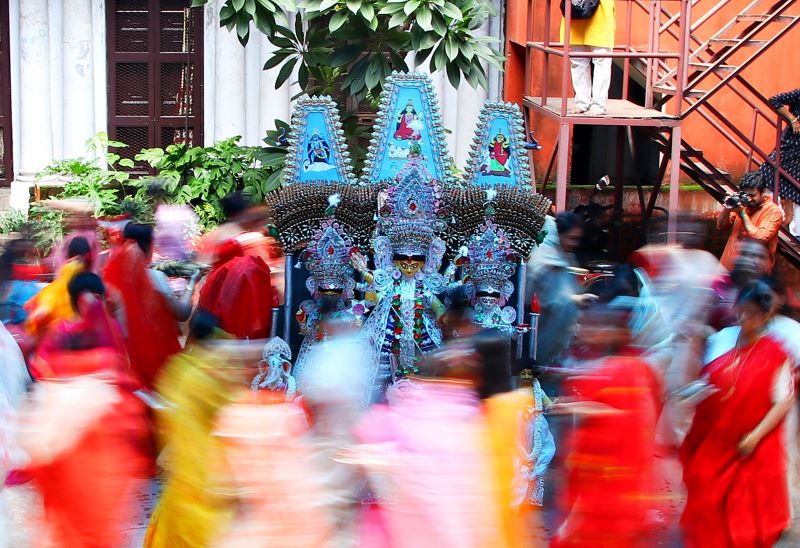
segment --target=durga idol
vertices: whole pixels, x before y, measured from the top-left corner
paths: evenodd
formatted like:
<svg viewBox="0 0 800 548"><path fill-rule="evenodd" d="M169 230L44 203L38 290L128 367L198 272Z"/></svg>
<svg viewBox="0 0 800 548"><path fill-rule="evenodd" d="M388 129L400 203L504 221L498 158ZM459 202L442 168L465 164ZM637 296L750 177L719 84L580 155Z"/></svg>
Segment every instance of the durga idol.
<svg viewBox="0 0 800 548"><path fill-rule="evenodd" d="M417 373L417 364L422 356L442 344L442 336L437 321L445 312L444 306L437 296L446 289L447 280L439 271L446 247L444 241L435 234L445 228L438 187L427 172L415 163L411 163L398 176L394 185L388 188L384 204L380 206L377 227L378 235L372 240L376 270L368 272L366 259L362 256L354 258L354 266L361 271L372 292L377 295L377 304L365 323L363 329L379 358L373 373L373 400L382 400L386 388L394 379Z"/></svg>

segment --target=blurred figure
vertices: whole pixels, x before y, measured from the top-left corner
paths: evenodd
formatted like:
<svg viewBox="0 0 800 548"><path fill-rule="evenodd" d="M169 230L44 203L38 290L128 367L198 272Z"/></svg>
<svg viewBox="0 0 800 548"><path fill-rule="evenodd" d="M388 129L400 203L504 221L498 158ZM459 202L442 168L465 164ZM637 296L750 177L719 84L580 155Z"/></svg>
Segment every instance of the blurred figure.
<svg viewBox="0 0 800 548"><path fill-rule="evenodd" d="M16 411L27 385L30 380L26 367L24 357L12 335L4 326L0 324L0 547L4 548L10 535L6 517L7 511L5 498L1 495L8 475L18 465L23 464L24 458L20 453L16 443L14 428L17 418Z"/></svg>
<svg viewBox="0 0 800 548"><path fill-rule="evenodd" d="M221 329L239 339L265 339L271 337L272 325L272 308L278 306L277 293L272 289L270 268L259 256L244 256L244 251L238 240L232 239L219 246L217 257L217 261L202 287L198 306L219 318Z"/></svg>
<svg viewBox="0 0 800 548"><path fill-rule="evenodd" d="M517 446L495 447L495 440L509 441L507 426L499 424L493 430L485 416L478 389L482 385L483 363L468 337L478 329L466 314L470 305L465 299L446 313L444 334L458 332L461 337L427 356L420 366L420 375L395 382L387 392L388 406L376 406L369 421L360 430L361 438L376 455L363 460L373 476L382 480L372 482L378 491L389 539L378 545L401 548L415 546L468 547L507 546L509 532L521 533L512 520L504 522L499 502L506 499L511 510L511 481L513 476L506 468L501 481L508 481L508 488L498 486L495 466L501 463L513 467L511 454ZM499 380L486 395L502 392L507 386ZM503 406L499 403L491 415L499 421Z"/></svg>
<svg viewBox="0 0 800 548"><path fill-rule="evenodd" d="M361 547L358 535L360 511L369 507L361 504L365 496L366 483L362 470L340 459L339 454L356 443L356 428L361 422L366 412L372 384L369 375L373 361L370 347L354 330L352 322L328 316L323 322L329 338L313 347L309 355L304 373L302 404L307 411L310 422L310 440L313 450L310 474L316 475L321 489L320 507L325 514L326 522L333 534L330 544L337 547Z"/></svg>
<svg viewBox="0 0 800 548"><path fill-rule="evenodd" d="M157 418L168 456L165 465L166 481L159 503L152 516L143 545L148 548L184 546L210 546L216 535L228 524L232 510L219 488L219 480L225 472L222 441L213 434L220 410L232 401L236 387L246 383L243 371L236 371L234 357L215 346L214 341L225 335L217 329L217 319L200 310L192 320L190 336L191 343L180 353L173 356L165 366L156 383L156 391L167 402Z"/></svg>
<svg viewBox="0 0 800 548"><path fill-rule="evenodd" d="M215 229L206 234L200 241L197 260L202 263L212 265L218 261L221 248L229 240L234 239L241 245L244 255L259 257L269 266L272 278L272 286L276 292L279 303L283 303L284 283L284 265L283 252L279 243L273 237L264 235L267 212L263 206L254 206L242 192L236 192L226 196L220 201L225 221Z"/></svg>
<svg viewBox="0 0 800 548"><path fill-rule="evenodd" d="M215 545L222 547L315 548L334 544L330 543L333 530L324 511L322 487L317 480L312 459L313 442L308 435L308 425L302 408L291 403L291 396L281 382L269 382L256 392L243 387L239 390L233 403L221 409L214 433L222 443L230 485L226 492L233 493L236 509L232 524ZM274 356L277 348L288 345L280 339L272 339L265 348L263 354ZM284 363L271 359L269 367L279 371L270 378L280 378Z"/></svg>
<svg viewBox="0 0 800 548"><path fill-rule="evenodd" d="M734 304L737 296L741 289L753 281L768 273L769 251L766 245L761 241L753 239L744 239L739 242L736 255L733 261L733 268L713 282L712 287L715 297L708 323L716 330L737 324L737 316Z"/></svg>
<svg viewBox="0 0 800 548"><path fill-rule="evenodd" d="M68 290L68 285L79 273L91 271L94 257L90 243L84 237L74 237L70 241L66 251L67 260L60 269L55 280L42 290L27 303L25 307L28 313L26 324L26 331L36 340L41 339L46 333L49 327L61 321L73 319L75 313Z"/></svg>
<svg viewBox="0 0 800 548"><path fill-rule="evenodd" d="M121 533L135 511L133 495L145 472L146 462L140 450L147 431L143 404L124 387L125 356L118 329L106 312L102 300L104 289L101 279L92 273L80 273L68 284L75 315L74 320L64 320L50 330L41 344L38 369L45 374L36 385L26 408L22 411L20 443L31 459L28 470L43 500L44 514L39 545L95 548L118 545Z"/></svg>
<svg viewBox="0 0 800 548"><path fill-rule="evenodd" d="M577 266L573 252L578 246L583 233L583 221L572 212L562 212L557 215L555 221L558 236L558 240L546 240L537 253L535 260L531 265L531 282L541 308L537 354L537 363L548 365L557 363L571 342L581 306L593 299L593 295L583 294L573 270Z"/></svg>
<svg viewBox="0 0 800 548"><path fill-rule="evenodd" d="M6 243L0 256L0 321L7 325L19 325L25 322L28 314L24 307L27 302L32 298L45 286L44 277L48 272L46 266L36 258L36 250L32 240L23 235Z"/></svg>
<svg viewBox="0 0 800 548"><path fill-rule="evenodd" d="M63 212L64 227L63 229L64 237L60 244L54 246L50 254L53 270L58 272L69 259L67 250L74 238L84 238L88 243L93 257L97 259L100 251L97 234L97 223L94 217L94 206L89 200L73 199L65 200L47 200L42 203L50 209ZM97 273L101 265L96 259L89 267L91 271Z"/></svg>
<svg viewBox="0 0 800 548"><path fill-rule="evenodd" d="M183 262L191 259L200 233L199 218L190 205L186 204L169 204L165 202L166 193L161 181L155 179L148 187L147 192L153 201L155 206L154 250L160 259Z"/></svg>
<svg viewBox="0 0 800 548"><path fill-rule="evenodd" d="M735 302L741 328L735 347L712 361L705 369L703 378L707 386L705 397L697 407L692 425L680 451L688 497L682 520L687 546L773 546L790 521L784 432L784 418L794 402L794 389L789 359L781 344L767 332L767 326L776 309L777 299L769 286L757 280L743 288Z"/></svg>
<svg viewBox="0 0 800 548"><path fill-rule="evenodd" d="M175 298L164 274L148 267L152 256L153 232L150 226L130 223L124 229L124 241L111 255L104 271L104 280L118 292L124 305L127 336L126 342L132 372L143 388L152 389L154 380L167 359L180 350L178 321L186 321L191 313L194 288L200 274L199 270L193 277L180 300Z"/></svg>
<svg viewBox="0 0 800 548"><path fill-rule="evenodd" d="M575 372L575 376L566 383L566 392L573 396L553 405L551 410L578 414L579 420L571 437L565 465L569 474L566 498L568 516L550 545L556 547L612 546L617 547L652 546L652 539L647 539L649 515L654 508L654 484L655 428L660 409L661 388L651 366L632 348L628 310L597 305L585 313L581 323L577 341L580 352L586 360L584 368Z"/></svg>

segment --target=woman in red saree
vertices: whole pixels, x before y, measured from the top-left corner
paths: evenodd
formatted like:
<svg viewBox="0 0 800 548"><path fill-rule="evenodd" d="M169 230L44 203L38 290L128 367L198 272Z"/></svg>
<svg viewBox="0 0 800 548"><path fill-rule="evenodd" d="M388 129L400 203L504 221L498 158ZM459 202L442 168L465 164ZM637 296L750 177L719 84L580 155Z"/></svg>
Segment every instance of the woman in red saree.
<svg viewBox="0 0 800 548"><path fill-rule="evenodd" d="M560 411L574 413L580 417L568 444L569 449L565 464L569 475L565 499L568 515L550 547L611 547L615 548L646 547L655 545L648 517L655 508L655 430L659 414L661 388L650 364L629 346L631 338L627 311L601 306L588 310L582 319L578 339L587 358L588 367L574 372L566 387L574 396L574 400L553 404L550 413Z"/></svg>
<svg viewBox="0 0 800 548"><path fill-rule="evenodd" d="M124 387L125 355L118 330L106 312L102 300L103 284L95 274L85 273L77 275L69 285L77 318L54 326L43 341L35 359L44 376L37 384L29 403L21 412L20 446L29 454L31 461L28 471L43 500L44 512L39 546L68 546L72 548L101 548L119 545L121 533L135 511L134 492L146 469L141 447L147 431L143 404Z"/></svg>
<svg viewBox="0 0 800 548"><path fill-rule="evenodd" d="M764 282L755 282L743 288L735 302L741 330L736 347L709 364L704 376L713 390L697 407L693 423L680 451L688 497L682 520L687 547L694 548L772 547L790 523L790 511L783 429L784 419L794 400L792 377L787 356L780 343L764 333L766 326L777 306L777 298Z"/></svg>
<svg viewBox="0 0 800 548"><path fill-rule="evenodd" d="M152 248L152 228L141 225L128 224L125 229L125 240L110 256L103 273L104 281L118 293L124 305L127 335L126 344L132 374L145 389L152 389L154 380L168 358L180 350L178 319L188 319L188 312L179 316L173 301L164 294L169 288L162 290L157 286L149 265ZM197 278L193 278L187 289L187 302L191 295ZM191 311L190 304L181 303Z"/></svg>

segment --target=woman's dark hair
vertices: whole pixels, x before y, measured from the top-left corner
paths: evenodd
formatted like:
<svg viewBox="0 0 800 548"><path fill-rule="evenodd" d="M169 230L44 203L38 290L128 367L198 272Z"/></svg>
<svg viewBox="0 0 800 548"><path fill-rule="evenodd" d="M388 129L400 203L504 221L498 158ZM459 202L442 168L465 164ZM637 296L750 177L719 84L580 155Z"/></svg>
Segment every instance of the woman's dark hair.
<svg viewBox="0 0 800 548"><path fill-rule="evenodd" d="M220 203L225 219L229 220L248 209L250 203L242 192L236 192L227 195L221 199Z"/></svg>
<svg viewBox="0 0 800 548"><path fill-rule="evenodd" d="M73 309L77 310L77 303L81 295L85 293L89 293L103 297L105 294L105 287L100 277L94 273L86 272L77 274L69 283L67 288L70 297Z"/></svg>
<svg viewBox="0 0 800 548"><path fill-rule="evenodd" d="M471 305L463 286L458 286L448 292L446 300L448 304L446 313L451 320L456 323L460 323L466 321L471 321L470 315L472 311Z"/></svg>
<svg viewBox="0 0 800 548"><path fill-rule="evenodd" d="M217 317L206 310L198 309L191 318L189 329L189 337L193 340L205 340L211 337L219 326L219 321Z"/></svg>
<svg viewBox="0 0 800 548"><path fill-rule="evenodd" d="M508 345L508 338L497 330L486 329L479 332L473 337L473 343L476 351L481 358L482 364L480 375L481 379L478 388L479 396L483 399L502 393L508 392L512 389L511 380L511 362L510 345Z"/></svg>
<svg viewBox="0 0 800 548"><path fill-rule="evenodd" d="M84 237L80 236L76 236L69 241L66 252L66 258L69 259L82 256L88 256L91 252L91 246L88 240Z"/></svg>
<svg viewBox="0 0 800 548"><path fill-rule="evenodd" d="M125 225L123 232L123 237L136 242L146 256L152 250L153 240L153 228L148 225L133 223L129 223Z"/></svg>
<svg viewBox="0 0 800 548"><path fill-rule="evenodd" d="M749 303L755 304L764 314L772 311L777 303L778 298L774 290L769 284L762 280L756 280L743 287L737 296L735 303L736 307Z"/></svg>
<svg viewBox="0 0 800 548"><path fill-rule="evenodd" d="M759 171L753 171L743 175L740 181L740 189L743 190L755 189L763 192L767 188L767 184Z"/></svg>
<svg viewBox="0 0 800 548"><path fill-rule="evenodd" d="M585 224L581 217L572 212L562 212L556 215L555 220L558 234L561 235L566 233L576 228L583 229Z"/></svg>

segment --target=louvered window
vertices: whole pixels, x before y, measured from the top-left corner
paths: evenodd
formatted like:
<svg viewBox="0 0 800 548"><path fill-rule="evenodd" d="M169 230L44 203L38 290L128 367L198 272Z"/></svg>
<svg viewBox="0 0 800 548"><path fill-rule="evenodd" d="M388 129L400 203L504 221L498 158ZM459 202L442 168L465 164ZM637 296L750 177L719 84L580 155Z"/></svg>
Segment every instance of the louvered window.
<svg viewBox="0 0 800 548"><path fill-rule="evenodd" d="M0 186L9 186L14 177L12 155L11 98L9 51L9 2L0 2Z"/></svg>
<svg viewBox="0 0 800 548"><path fill-rule="evenodd" d="M142 148L165 147L171 144L187 143L193 146L203 144L202 89L203 50L202 45L203 13L201 8L190 8L191 0L107 0L108 56L109 138L127 143L130 147L121 151L122 157L132 157ZM137 165L135 171L147 171L146 166Z"/></svg>

